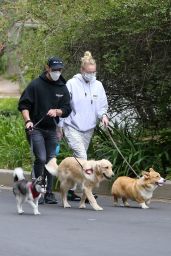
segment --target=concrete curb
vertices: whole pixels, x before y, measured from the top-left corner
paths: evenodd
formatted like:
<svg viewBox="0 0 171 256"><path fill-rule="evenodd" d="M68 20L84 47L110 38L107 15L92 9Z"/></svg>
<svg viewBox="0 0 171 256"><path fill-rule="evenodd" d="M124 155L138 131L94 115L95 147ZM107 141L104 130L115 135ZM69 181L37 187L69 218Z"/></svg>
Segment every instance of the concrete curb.
<svg viewBox="0 0 171 256"><path fill-rule="evenodd" d="M12 187L13 185L13 170L0 169L0 185L1 187L5 186L8 187ZM24 174L26 178L26 179L30 180L30 173L28 172L24 172Z"/></svg>
<svg viewBox="0 0 171 256"><path fill-rule="evenodd" d="M158 199L160 199L171 200L171 181L168 180L162 187L159 187L154 191L153 198ZM12 187L13 185L13 172L12 170L0 169L0 186L3 187ZM100 195L111 195L110 189L111 191L112 182L108 181L104 181L100 184L99 188L95 188L94 191L96 193ZM24 172L26 179L30 180L30 172ZM79 189L78 192L80 192Z"/></svg>

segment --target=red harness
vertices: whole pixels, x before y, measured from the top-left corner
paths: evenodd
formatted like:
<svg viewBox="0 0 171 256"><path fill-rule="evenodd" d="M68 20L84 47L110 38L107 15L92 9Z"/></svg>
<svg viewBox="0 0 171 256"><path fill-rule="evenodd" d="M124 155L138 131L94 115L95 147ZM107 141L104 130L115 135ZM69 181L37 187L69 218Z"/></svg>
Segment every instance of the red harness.
<svg viewBox="0 0 171 256"><path fill-rule="evenodd" d="M86 169L84 170L86 174L91 175L93 173L93 169Z"/></svg>
<svg viewBox="0 0 171 256"><path fill-rule="evenodd" d="M32 183L30 183L29 187L31 191L32 195L34 199L38 197L40 194L40 193L36 191L35 186L34 187Z"/></svg>

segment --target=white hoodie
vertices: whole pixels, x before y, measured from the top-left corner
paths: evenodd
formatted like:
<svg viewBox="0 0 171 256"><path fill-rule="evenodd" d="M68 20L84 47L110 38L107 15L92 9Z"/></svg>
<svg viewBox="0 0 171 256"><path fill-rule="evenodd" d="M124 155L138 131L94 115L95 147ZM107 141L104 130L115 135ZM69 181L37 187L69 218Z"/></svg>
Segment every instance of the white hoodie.
<svg viewBox="0 0 171 256"><path fill-rule="evenodd" d="M101 82L95 79L91 82L86 82L83 78L81 74L76 74L72 79L68 80L67 85L71 98L70 104L71 104L72 111L70 115L66 118L64 120L64 124L68 125L74 128L75 129L83 132L95 128L95 127L97 123L98 119L101 119L103 115L107 113L108 106L106 94L103 86Z"/></svg>

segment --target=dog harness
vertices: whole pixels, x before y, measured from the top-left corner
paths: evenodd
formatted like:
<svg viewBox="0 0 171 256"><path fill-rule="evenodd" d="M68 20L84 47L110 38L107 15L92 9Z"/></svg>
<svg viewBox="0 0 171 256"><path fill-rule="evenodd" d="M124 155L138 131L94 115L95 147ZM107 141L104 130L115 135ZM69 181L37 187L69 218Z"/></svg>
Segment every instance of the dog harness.
<svg viewBox="0 0 171 256"><path fill-rule="evenodd" d="M32 195L34 199L38 197L40 194L40 193L36 191L35 186L34 187L33 183L30 183L29 187L32 193Z"/></svg>
<svg viewBox="0 0 171 256"><path fill-rule="evenodd" d="M86 174L91 175L93 173L93 169L92 168L88 169L84 169L83 167L76 157L74 157L77 162L81 167Z"/></svg>
<svg viewBox="0 0 171 256"><path fill-rule="evenodd" d="M93 173L93 169L83 169L86 174L91 175Z"/></svg>

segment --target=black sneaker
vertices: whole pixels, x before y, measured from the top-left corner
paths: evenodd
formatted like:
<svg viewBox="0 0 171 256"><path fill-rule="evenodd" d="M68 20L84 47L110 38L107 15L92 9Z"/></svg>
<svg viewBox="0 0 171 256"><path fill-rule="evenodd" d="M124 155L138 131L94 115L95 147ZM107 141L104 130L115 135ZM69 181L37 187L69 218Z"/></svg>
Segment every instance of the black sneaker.
<svg viewBox="0 0 171 256"><path fill-rule="evenodd" d="M58 203L57 199L56 199L54 194L51 192L46 192L45 197L44 195L44 200L46 204L57 204Z"/></svg>
<svg viewBox="0 0 171 256"><path fill-rule="evenodd" d="M44 198L45 197L41 196L38 201L39 206L40 205L45 203Z"/></svg>
<svg viewBox="0 0 171 256"><path fill-rule="evenodd" d="M72 190L69 190L68 193L67 197L68 201L80 201L81 199L81 197L75 194L76 193Z"/></svg>
<svg viewBox="0 0 171 256"><path fill-rule="evenodd" d="M97 199L99 197L97 195L93 193L94 198ZM89 202L88 198L86 198L85 203L89 204Z"/></svg>

